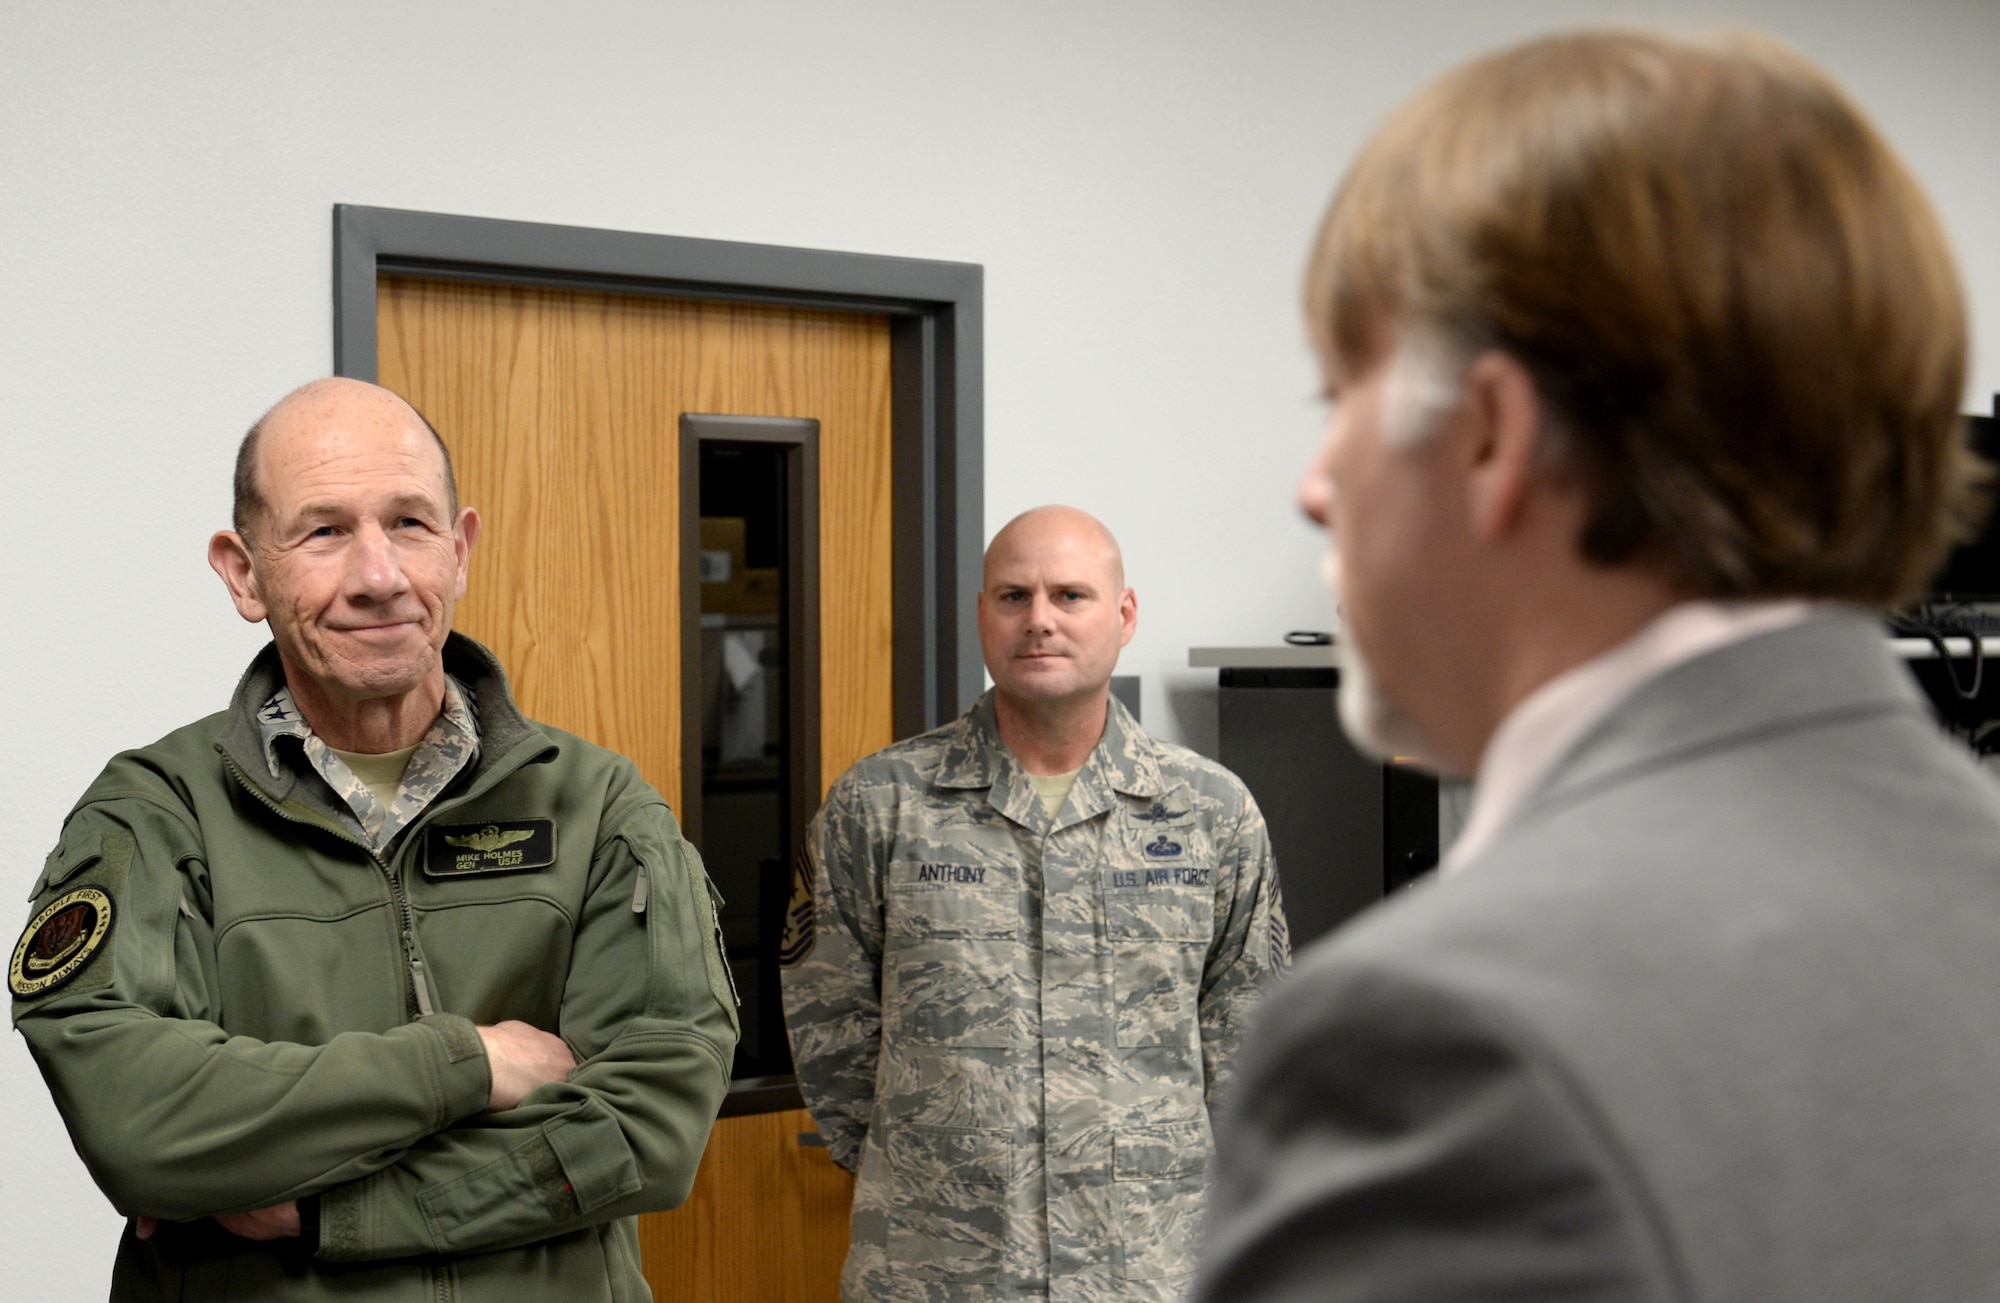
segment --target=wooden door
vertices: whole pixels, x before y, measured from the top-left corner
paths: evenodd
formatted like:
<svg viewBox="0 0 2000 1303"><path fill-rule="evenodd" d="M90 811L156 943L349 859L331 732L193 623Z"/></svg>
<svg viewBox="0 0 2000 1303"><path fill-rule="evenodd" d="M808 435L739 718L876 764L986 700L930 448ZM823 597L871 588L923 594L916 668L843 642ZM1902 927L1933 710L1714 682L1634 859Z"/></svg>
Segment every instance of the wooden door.
<svg viewBox="0 0 2000 1303"><path fill-rule="evenodd" d="M485 528L455 625L497 652L526 714L629 755L673 806L682 802L678 417L688 412L814 418L820 422L820 771L825 782L892 739L890 340L887 319L863 314L386 276L377 285L378 377L426 413L453 450L462 501L481 510ZM781 1303L836 1298L852 1183L819 1149L798 1144L811 1119L801 1110L719 1120L687 1204L640 1220L646 1272L658 1298Z"/></svg>

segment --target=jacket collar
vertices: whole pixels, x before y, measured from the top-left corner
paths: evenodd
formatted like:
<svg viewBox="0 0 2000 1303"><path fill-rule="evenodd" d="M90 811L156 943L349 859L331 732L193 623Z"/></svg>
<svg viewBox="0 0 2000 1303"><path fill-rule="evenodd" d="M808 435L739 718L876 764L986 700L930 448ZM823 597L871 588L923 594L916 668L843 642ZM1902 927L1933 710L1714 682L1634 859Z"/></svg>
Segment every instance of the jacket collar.
<svg viewBox="0 0 2000 1303"><path fill-rule="evenodd" d="M1049 822L1027 776L998 733L993 696L990 689L950 728L934 784L941 789L967 790L990 789L989 803L1016 822L1032 827ZM1150 800L1165 792L1156 744L1114 696L1109 701L1104 733L1078 776L1066 809L1071 823L1113 807L1113 793Z"/></svg>
<svg viewBox="0 0 2000 1303"><path fill-rule="evenodd" d="M555 742L517 709L503 669L489 649L464 634L451 632L442 651L445 670L465 686L479 726L480 750L471 767L452 785L463 790L503 765L512 767L545 750L554 751ZM238 682L223 726L213 745L232 761L240 774L277 804L296 799L337 824L343 807L321 781L308 782L289 765L275 778L263 758L263 740L256 714L286 682L274 641L262 648Z"/></svg>
<svg viewBox="0 0 2000 1303"><path fill-rule="evenodd" d="M1523 826L1589 795L1677 761L1773 732L1851 716L1902 713L1924 716L1925 708L1912 678L1894 656L1878 618L1860 611L1840 611L1728 645L1684 663L1642 685L1577 740L1523 805L1519 821Z"/></svg>

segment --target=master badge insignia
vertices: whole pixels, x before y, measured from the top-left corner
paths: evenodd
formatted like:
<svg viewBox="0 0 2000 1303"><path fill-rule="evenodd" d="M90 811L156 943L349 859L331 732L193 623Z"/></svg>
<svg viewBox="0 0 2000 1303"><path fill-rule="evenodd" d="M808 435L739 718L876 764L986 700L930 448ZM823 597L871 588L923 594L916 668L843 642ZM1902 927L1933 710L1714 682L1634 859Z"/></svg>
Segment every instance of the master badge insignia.
<svg viewBox="0 0 2000 1303"><path fill-rule="evenodd" d="M522 871L547 867L556 861L555 823L552 819L540 818L467 825L433 826L429 831L423 868L426 876L439 877Z"/></svg>
<svg viewBox="0 0 2000 1303"><path fill-rule="evenodd" d="M1155 858L1172 858L1182 854L1184 847L1179 843L1172 840L1163 832L1157 839L1145 845L1144 850L1147 856Z"/></svg>
<svg viewBox="0 0 2000 1303"><path fill-rule="evenodd" d="M811 953L816 940L816 922L814 898L814 865L807 845L801 845L795 864L794 880L787 906L778 955L781 966L787 968L795 967Z"/></svg>
<svg viewBox="0 0 2000 1303"><path fill-rule="evenodd" d="M484 852L493 852L533 836L532 830L514 830L502 831L493 825L488 825L477 833L463 836L444 836L446 845Z"/></svg>
<svg viewBox="0 0 2000 1303"><path fill-rule="evenodd" d="M62 894L35 916L14 949L9 970L9 986L13 996L24 999L44 993L77 975L99 950L110 933L113 913L112 896L98 887L84 887Z"/></svg>

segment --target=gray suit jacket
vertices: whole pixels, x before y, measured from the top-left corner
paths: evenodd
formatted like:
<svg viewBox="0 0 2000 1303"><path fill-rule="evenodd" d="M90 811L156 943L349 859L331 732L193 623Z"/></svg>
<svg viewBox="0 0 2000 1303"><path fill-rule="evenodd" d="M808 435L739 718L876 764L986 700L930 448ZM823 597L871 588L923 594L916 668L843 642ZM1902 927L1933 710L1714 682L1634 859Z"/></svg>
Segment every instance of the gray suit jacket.
<svg viewBox="0 0 2000 1303"><path fill-rule="evenodd" d="M1222 1120L1200 1298L1214 1300L2000 1300L2000 788L1939 733L1874 621L1839 615L1721 648L1642 686L1567 752L1499 844L1455 878L1413 888L1317 946L1263 1007Z"/></svg>

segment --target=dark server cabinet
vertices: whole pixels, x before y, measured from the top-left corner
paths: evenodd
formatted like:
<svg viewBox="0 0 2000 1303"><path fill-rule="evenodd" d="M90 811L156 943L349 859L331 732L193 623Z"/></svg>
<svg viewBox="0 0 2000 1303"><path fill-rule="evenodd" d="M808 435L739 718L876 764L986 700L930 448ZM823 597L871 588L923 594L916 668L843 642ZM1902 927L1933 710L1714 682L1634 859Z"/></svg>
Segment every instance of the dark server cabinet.
<svg viewBox="0 0 2000 1303"><path fill-rule="evenodd" d="M1336 668L1224 668L1219 677L1219 760L1246 783L1264 813L1277 859L1294 946L1303 946L1390 892L1434 868L1439 860L1438 782L1416 767L1378 764L1356 752L1338 725L1335 700L1340 674Z"/></svg>

